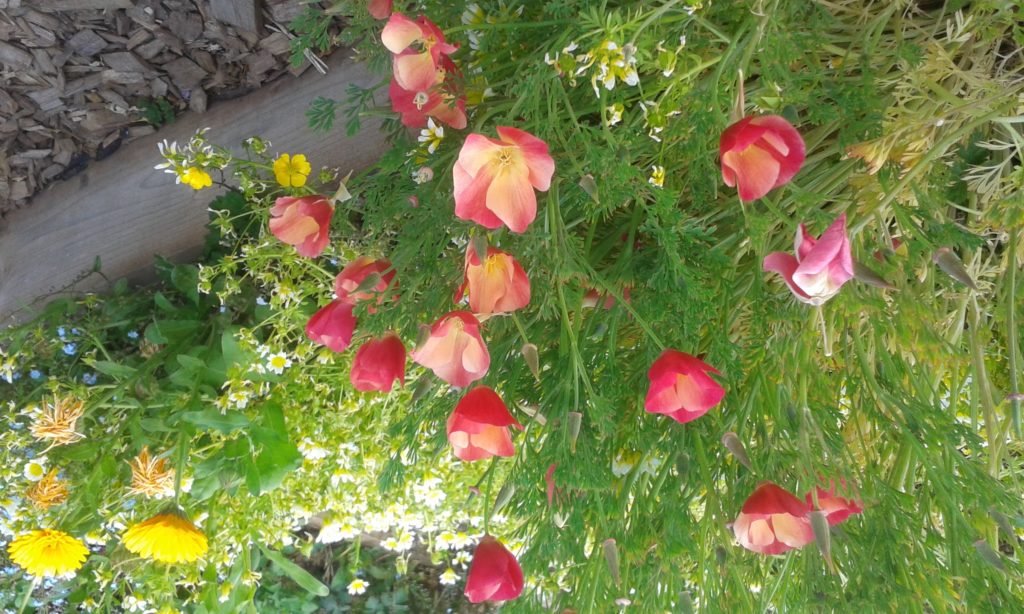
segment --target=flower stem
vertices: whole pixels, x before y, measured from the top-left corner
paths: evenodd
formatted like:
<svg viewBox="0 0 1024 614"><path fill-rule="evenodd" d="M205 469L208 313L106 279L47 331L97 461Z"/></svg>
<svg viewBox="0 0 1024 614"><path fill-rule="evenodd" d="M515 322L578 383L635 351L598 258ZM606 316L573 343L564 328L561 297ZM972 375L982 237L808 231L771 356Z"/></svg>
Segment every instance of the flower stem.
<svg viewBox="0 0 1024 614"><path fill-rule="evenodd" d="M40 581L40 577L34 576L32 580L31 584L26 591L18 610L18 614L22 614L27 606L35 589L39 585Z"/></svg>
<svg viewBox="0 0 1024 614"><path fill-rule="evenodd" d="M827 358L832 356L832 348L830 339L828 333L825 317L823 312L823 308L820 304L816 308L823 344L824 354Z"/></svg>

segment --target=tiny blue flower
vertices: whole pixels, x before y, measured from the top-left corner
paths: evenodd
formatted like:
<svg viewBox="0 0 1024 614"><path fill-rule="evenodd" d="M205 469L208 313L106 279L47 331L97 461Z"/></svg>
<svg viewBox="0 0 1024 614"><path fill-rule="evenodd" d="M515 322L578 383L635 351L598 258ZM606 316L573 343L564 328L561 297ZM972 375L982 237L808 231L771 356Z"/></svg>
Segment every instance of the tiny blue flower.
<svg viewBox="0 0 1024 614"><path fill-rule="evenodd" d="M72 335L79 335L80 331L76 328L72 328L71 331Z"/></svg>
<svg viewBox="0 0 1024 614"><path fill-rule="evenodd" d="M263 306L267 305L267 301L264 297L260 296L261 297L257 297L256 302L257 305Z"/></svg>
<svg viewBox="0 0 1024 614"><path fill-rule="evenodd" d="M331 264L331 265L336 266L338 265L338 260L335 258L330 258L329 260Z"/></svg>
<svg viewBox="0 0 1024 614"><path fill-rule="evenodd" d="M91 386L96 384L98 377L96 373L86 373L82 375L82 381L87 385Z"/></svg>
<svg viewBox="0 0 1024 614"><path fill-rule="evenodd" d="M225 313L226 311L226 306L222 305L219 308L219 313Z"/></svg>
<svg viewBox="0 0 1024 614"><path fill-rule="evenodd" d="M66 332L64 327L58 327L57 329L57 333L60 338L64 339L66 335Z"/></svg>
<svg viewBox="0 0 1024 614"><path fill-rule="evenodd" d="M139 338L139 334L138 331L132 330L127 333L127 337L130 339L134 340Z"/></svg>
<svg viewBox="0 0 1024 614"><path fill-rule="evenodd" d="M29 377L34 380L36 380L42 377L42 373L38 370L36 369L32 369L29 373Z"/></svg>
<svg viewBox="0 0 1024 614"><path fill-rule="evenodd" d="M21 379L22 375L21 372L14 372L12 378L13 381L17 381L17 380Z"/></svg>
<svg viewBox="0 0 1024 614"><path fill-rule="evenodd" d="M63 345L63 351L66 355L73 356L77 351L77 346L74 342L70 342Z"/></svg>

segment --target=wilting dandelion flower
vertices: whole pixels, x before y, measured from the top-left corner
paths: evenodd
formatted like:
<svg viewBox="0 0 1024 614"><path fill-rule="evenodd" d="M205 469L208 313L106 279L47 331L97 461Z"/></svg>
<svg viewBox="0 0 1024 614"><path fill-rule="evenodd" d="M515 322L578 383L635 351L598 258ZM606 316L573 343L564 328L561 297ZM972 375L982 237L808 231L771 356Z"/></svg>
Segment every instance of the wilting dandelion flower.
<svg viewBox="0 0 1024 614"><path fill-rule="evenodd" d="M148 447L144 447L137 457L128 462L132 471L132 485L129 493L138 494L158 498L174 495L174 488L175 472L173 468L168 468L166 459L152 457L148 451Z"/></svg>
<svg viewBox="0 0 1024 614"><path fill-rule="evenodd" d="M51 403L47 403L44 409L36 415L30 427L30 431L35 438L39 440L50 441L51 446L70 444L85 437L75 430L75 424L84 412L84 402L70 397L66 398L55 397Z"/></svg>
<svg viewBox="0 0 1024 614"><path fill-rule="evenodd" d="M58 477L58 469L51 469L43 478L33 484L26 492L26 496L37 508L46 509L54 505L64 502L68 495L67 482Z"/></svg>
<svg viewBox="0 0 1024 614"><path fill-rule="evenodd" d="M81 541L62 531L49 529L37 529L17 538L8 545L9 558L33 576L42 577L62 576L73 572L80 568L88 555L88 549Z"/></svg>

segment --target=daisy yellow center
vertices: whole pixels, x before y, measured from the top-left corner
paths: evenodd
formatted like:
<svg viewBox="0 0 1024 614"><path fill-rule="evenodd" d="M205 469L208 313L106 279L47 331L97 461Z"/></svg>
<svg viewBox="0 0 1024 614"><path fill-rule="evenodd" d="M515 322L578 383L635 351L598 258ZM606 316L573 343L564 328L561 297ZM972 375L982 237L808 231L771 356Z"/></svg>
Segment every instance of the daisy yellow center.
<svg viewBox="0 0 1024 614"><path fill-rule="evenodd" d="M271 365L276 368L282 368L285 366L286 362L284 358L279 356L276 356L271 359Z"/></svg>

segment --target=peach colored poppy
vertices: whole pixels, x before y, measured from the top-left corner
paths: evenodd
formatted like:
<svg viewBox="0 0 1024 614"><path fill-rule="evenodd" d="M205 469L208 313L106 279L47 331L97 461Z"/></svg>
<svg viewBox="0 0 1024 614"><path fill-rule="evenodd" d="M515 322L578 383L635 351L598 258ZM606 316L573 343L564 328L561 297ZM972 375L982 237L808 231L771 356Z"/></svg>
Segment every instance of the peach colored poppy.
<svg viewBox="0 0 1024 614"><path fill-rule="evenodd" d="M734 534L741 545L748 550L763 554L780 554L789 550L802 547L815 539L808 515L810 508L803 501L771 482L764 482L750 495L733 525Z"/></svg>
<svg viewBox="0 0 1024 614"><path fill-rule="evenodd" d="M456 302L460 301L464 295L468 295L470 308L478 314L508 313L522 308L529 304L531 295L530 282L524 270L514 257L506 252L488 246L486 259L481 262L471 244L467 250L465 259L463 284L458 288L455 297Z"/></svg>
<svg viewBox="0 0 1024 614"><path fill-rule="evenodd" d="M434 84L438 67L442 57L455 52L459 46L446 42L444 35L434 23L422 15L415 21L395 11L390 17L381 34L382 43L394 55L393 62L394 78L403 89L414 91L420 91L428 89Z"/></svg>
<svg viewBox="0 0 1024 614"><path fill-rule="evenodd" d="M462 129L466 127L467 121L465 110L465 96L456 98L443 90L440 84L435 85L425 90L416 91L403 89L394 78L389 88L389 94L393 111L401 114L401 123L410 128L424 128L427 124L427 120L431 117L456 129Z"/></svg>
<svg viewBox="0 0 1024 614"><path fill-rule="evenodd" d="M490 356L480 333L480 323L471 313L464 311L453 311L438 319L430 329L429 337L411 353L412 359L417 363L432 370L438 377L453 386L464 387L481 378L486 374L490 364Z"/></svg>
<svg viewBox="0 0 1024 614"><path fill-rule="evenodd" d="M350 372L350 381L356 389L364 392L373 391L387 392L391 390L396 379L403 387L405 379L406 348L396 334L390 332L383 336L367 341L356 352Z"/></svg>
<svg viewBox="0 0 1024 614"><path fill-rule="evenodd" d="M269 227L272 234L283 242L295 246L297 252L304 257L317 257L324 251L329 239L329 228L334 208L324 196L306 196L304 197L278 197L270 211L271 217Z"/></svg>
<svg viewBox="0 0 1024 614"><path fill-rule="evenodd" d="M820 305L836 295L842 286L854 276L854 271L850 245L845 226L845 213L840 215L818 239L811 236L803 224L799 226L795 241L796 256L781 252L773 252L764 258L763 270L780 273L798 300L814 305Z"/></svg>
<svg viewBox="0 0 1024 614"><path fill-rule="evenodd" d="M740 200L747 202L761 198L773 189L788 183L799 170L805 160L805 144L798 131L784 118L774 115L761 116L748 116L730 126L722 133L720 141L720 155L723 180L730 187L737 186Z"/></svg>
<svg viewBox="0 0 1024 614"><path fill-rule="evenodd" d="M547 191L556 166L545 142L528 133L514 128L501 126L496 129L500 139L492 139L480 134L470 134L465 141L453 170L454 183L455 215L461 219L472 221L492 230L505 224L513 233L523 233L536 216L536 196L533 190Z"/></svg>
<svg viewBox="0 0 1024 614"><path fill-rule="evenodd" d="M471 603L480 603L486 601L505 601L515 599L522 593L524 582L522 570L514 555L505 548L499 540L486 534L481 540L474 553L467 578L464 594Z"/></svg>
<svg viewBox="0 0 1024 614"><path fill-rule="evenodd" d="M647 412L664 414L681 423L685 423L697 419L722 400L725 394L724 388L709 376L708 372L718 374L717 370L692 355L667 348L652 365L648 374L650 385L645 402L645 408Z"/></svg>
<svg viewBox="0 0 1024 614"><path fill-rule="evenodd" d="M354 306L351 302L340 299L336 299L319 310L308 320L305 331L307 338L314 342L327 347L336 352L343 352L349 347L357 321L353 313Z"/></svg>
<svg viewBox="0 0 1024 614"><path fill-rule="evenodd" d="M456 456L463 461L475 461L495 456L510 457L514 455L514 448L509 430L509 425L522 430L522 426L510 413L500 396L490 388L485 386L478 386L469 392L459 401L447 422L447 436Z"/></svg>

